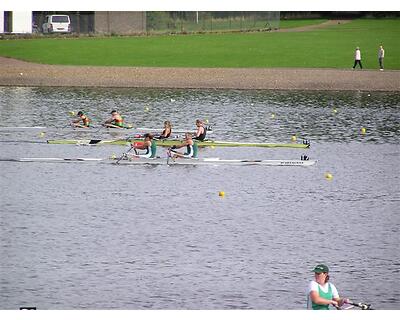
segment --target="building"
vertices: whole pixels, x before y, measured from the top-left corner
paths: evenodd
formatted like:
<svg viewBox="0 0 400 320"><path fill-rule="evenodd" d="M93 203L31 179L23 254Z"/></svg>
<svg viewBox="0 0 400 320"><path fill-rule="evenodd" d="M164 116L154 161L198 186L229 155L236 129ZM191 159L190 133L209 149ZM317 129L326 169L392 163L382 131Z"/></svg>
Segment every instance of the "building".
<svg viewBox="0 0 400 320"><path fill-rule="evenodd" d="M0 11L0 33L11 33L18 34L31 33L36 31L41 32L42 26L44 22L46 15L55 14L65 14L70 16L72 33L80 33L113 34L124 35L141 33L146 32L146 12L110 11L86 11L82 12L76 11L71 11L55 12L51 11L47 12L31 11Z"/></svg>

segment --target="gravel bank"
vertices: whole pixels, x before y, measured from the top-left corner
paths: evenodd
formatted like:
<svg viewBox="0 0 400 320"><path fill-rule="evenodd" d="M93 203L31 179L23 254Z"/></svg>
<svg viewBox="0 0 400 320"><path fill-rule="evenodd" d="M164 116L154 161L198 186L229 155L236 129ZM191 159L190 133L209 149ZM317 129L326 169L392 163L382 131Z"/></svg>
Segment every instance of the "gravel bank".
<svg viewBox="0 0 400 320"><path fill-rule="evenodd" d="M46 87L53 86L78 87L123 87L164 88L210 88L233 89L271 89L294 90L351 90L374 91L400 91L400 71L356 70L331 69L287 68L160 68L138 67L110 67L76 66L45 65L26 62L8 58L0 57L0 86L42 86Z"/></svg>

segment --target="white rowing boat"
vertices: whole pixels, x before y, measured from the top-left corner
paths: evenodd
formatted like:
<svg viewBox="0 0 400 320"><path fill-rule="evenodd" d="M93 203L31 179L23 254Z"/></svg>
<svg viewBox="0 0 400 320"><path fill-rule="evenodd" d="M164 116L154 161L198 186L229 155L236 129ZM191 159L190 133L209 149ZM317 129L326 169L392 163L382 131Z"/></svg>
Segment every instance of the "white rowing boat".
<svg viewBox="0 0 400 320"><path fill-rule="evenodd" d="M58 127L32 126L23 126L19 127L0 127L0 132L28 131L39 132L61 132L70 133L68 132L87 133L99 132L106 133L125 133L123 134L145 133L150 132L148 133L160 134L164 130L161 128L129 127L117 128L111 128L103 126L94 126L86 128L80 127L74 127L70 126ZM172 132L175 134L183 134L187 132L196 132L196 129L192 129L172 128ZM212 134L213 132L210 126L207 131L207 134Z"/></svg>
<svg viewBox="0 0 400 320"><path fill-rule="evenodd" d="M94 158L60 158L50 157L48 158L0 158L0 161L21 162L33 162L56 163L80 163L84 162L95 163L107 163L121 165L232 165L239 166L250 165L273 166L311 166L315 164L317 160L244 160L230 159L208 158L192 158L188 159L182 158L178 158L174 160L166 158L159 158L159 157L151 159L143 158L123 159L116 162L119 158L114 159Z"/></svg>
<svg viewBox="0 0 400 320"><path fill-rule="evenodd" d="M46 162L51 163L76 162L101 162L106 160L107 159L99 158L62 158L50 157L44 158L46 157L31 158L25 157L27 158L0 158L0 161L17 162Z"/></svg>
<svg viewBox="0 0 400 320"><path fill-rule="evenodd" d="M118 165L141 165L145 164L150 165L161 165L165 164L172 165L233 165L237 166L250 165L273 166L310 166L315 164L317 160L246 160L230 159L208 158L178 158L174 160L172 158L166 159L159 158L149 159L138 158L134 158L129 160L123 160L119 161Z"/></svg>

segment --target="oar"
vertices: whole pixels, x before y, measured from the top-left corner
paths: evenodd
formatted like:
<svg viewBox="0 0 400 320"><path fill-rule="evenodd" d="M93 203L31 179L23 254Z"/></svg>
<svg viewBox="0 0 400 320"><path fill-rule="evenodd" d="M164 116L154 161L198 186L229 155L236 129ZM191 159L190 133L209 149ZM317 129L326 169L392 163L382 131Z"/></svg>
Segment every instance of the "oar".
<svg viewBox="0 0 400 320"><path fill-rule="evenodd" d="M130 149L126 152L122 154L122 156L116 161L116 165L117 164L123 159L125 155L131 151L134 147L134 145L132 144Z"/></svg>
<svg viewBox="0 0 400 320"><path fill-rule="evenodd" d="M371 308L371 304L362 303L358 302L360 303L355 303L349 300L346 303L359 308L362 310L374 310Z"/></svg>

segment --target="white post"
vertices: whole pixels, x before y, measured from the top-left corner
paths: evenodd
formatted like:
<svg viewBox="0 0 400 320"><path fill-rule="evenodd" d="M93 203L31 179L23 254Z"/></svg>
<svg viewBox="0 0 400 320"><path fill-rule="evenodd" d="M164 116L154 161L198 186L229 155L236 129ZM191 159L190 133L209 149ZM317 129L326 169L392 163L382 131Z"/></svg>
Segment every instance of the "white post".
<svg viewBox="0 0 400 320"><path fill-rule="evenodd" d="M32 11L13 11L12 14L12 33L32 33Z"/></svg>
<svg viewBox="0 0 400 320"><path fill-rule="evenodd" d="M0 11L0 33L4 33L4 11Z"/></svg>
<svg viewBox="0 0 400 320"><path fill-rule="evenodd" d="M196 12L196 24L200 23L199 22L199 14L197 10Z"/></svg>

